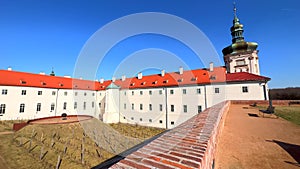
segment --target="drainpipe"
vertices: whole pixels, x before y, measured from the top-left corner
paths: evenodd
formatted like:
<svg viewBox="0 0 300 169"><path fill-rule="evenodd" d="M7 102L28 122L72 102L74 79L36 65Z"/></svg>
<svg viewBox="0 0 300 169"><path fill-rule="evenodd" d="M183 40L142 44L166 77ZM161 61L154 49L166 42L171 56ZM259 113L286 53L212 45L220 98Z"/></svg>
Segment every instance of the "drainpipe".
<svg viewBox="0 0 300 169"><path fill-rule="evenodd" d="M167 88L163 88L164 91L165 89L165 102L166 116L166 129L168 129L168 108L167 95Z"/></svg>
<svg viewBox="0 0 300 169"><path fill-rule="evenodd" d="M55 117L57 114L57 108L58 104L57 106L58 98L59 90L58 88L56 92L56 96L55 109Z"/></svg>
<svg viewBox="0 0 300 169"><path fill-rule="evenodd" d="M205 109L207 109L207 98L206 85L204 85L204 95L205 99L204 97L205 103Z"/></svg>

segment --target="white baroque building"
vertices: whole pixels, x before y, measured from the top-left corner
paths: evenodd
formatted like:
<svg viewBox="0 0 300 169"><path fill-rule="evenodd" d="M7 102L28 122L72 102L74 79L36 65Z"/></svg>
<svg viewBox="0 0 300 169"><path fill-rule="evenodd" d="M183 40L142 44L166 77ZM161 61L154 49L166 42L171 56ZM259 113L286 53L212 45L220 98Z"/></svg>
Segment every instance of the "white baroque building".
<svg viewBox="0 0 300 169"><path fill-rule="evenodd" d="M244 41L242 34L243 30L235 14L233 27L231 28L233 40L233 44L228 47L223 49L225 67L213 67L212 63L209 69L201 69L184 71L181 66L178 72L167 73L163 70L158 74L143 76L142 72L135 77L127 78L124 76L120 79L93 81L84 80L67 77L61 77L55 76L53 72L49 75L13 71L12 69L4 70L0 70L0 120L31 119L54 116L59 116L63 113L70 115L89 115L99 119L107 123L127 123L158 127L163 128L172 128L204 110L220 102L227 100L268 100L267 82L271 79L260 75L256 47Z"/></svg>

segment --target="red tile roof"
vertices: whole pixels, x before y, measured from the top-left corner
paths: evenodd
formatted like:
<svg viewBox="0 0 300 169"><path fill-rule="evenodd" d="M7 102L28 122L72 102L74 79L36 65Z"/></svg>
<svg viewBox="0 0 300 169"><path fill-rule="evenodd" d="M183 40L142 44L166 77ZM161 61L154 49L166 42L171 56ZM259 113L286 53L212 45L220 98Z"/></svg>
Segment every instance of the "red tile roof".
<svg viewBox="0 0 300 169"><path fill-rule="evenodd" d="M260 81L265 82L271 80L270 78L258 75L248 73L244 72L240 72L238 73L231 73L226 75L227 82L233 82L250 81Z"/></svg>
<svg viewBox="0 0 300 169"><path fill-rule="evenodd" d="M205 69L200 69L188 71L184 71L183 74L179 74L179 72L166 73L164 77L159 74L144 76L140 79L136 78L138 77L126 78L124 82L120 79L115 81L114 83L119 86L123 89L130 88L128 89L141 88L152 88L161 87L178 86L202 84L207 84L225 82L231 82L254 81L269 81L271 78L265 77L243 72L239 73L226 74L226 71L224 67L217 67L211 72ZM107 86L111 84L112 80L105 81L102 83L96 81L84 80L63 77L44 75L13 71L4 70L0 70L0 85L5 86L15 86L38 87L44 88L67 89L96 90L105 90Z"/></svg>

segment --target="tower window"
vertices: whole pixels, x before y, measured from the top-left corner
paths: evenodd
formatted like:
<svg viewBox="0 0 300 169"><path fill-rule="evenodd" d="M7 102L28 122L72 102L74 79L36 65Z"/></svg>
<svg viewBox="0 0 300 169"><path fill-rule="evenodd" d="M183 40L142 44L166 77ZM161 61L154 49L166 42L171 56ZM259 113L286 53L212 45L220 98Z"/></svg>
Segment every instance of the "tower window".
<svg viewBox="0 0 300 169"><path fill-rule="evenodd" d="M215 88L215 93L220 93L220 92L219 88Z"/></svg>
<svg viewBox="0 0 300 169"><path fill-rule="evenodd" d="M149 104L149 111L152 111L152 104Z"/></svg>
<svg viewBox="0 0 300 169"><path fill-rule="evenodd" d="M38 91L38 95L42 95L42 91Z"/></svg>
<svg viewBox="0 0 300 169"><path fill-rule="evenodd" d="M143 110L143 104L140 104L140 110Z"/></svg>
<svg viewBox="0 0 300 169"><path fill-rule="evenodd" d="M174 94L174 90L170 90L170 94Z"/></svg>
<svg viewBox="0 0 300 169"><path fill-rule="evenodd" d="M241 66L245 65L245 60L237 60L236 63L237 66Z"/></svg>
<svg viewBox="0 0 300 169"><path fill-rule="evenodd" d="M150 95L152 95L152 91L150 89L149 94Z"/></svg>
<svg viewBox="0 0 300 169"><path fill-rule="evenodd" d="M159 90L159 94L162 95L162 90Z"/></svg>
<svg viewBox="0 0 300 169"><path fill-rule="evenodd" d="M182 89L183 94L186 94L186 92L187 94L186 89Z"/></svg>

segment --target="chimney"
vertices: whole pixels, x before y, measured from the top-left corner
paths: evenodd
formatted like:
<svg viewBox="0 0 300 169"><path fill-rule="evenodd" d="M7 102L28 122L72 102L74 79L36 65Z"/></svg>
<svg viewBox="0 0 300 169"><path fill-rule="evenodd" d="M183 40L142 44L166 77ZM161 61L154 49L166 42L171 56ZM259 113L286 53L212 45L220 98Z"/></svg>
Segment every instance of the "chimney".
<svg viewBox="0 0 300 169"><path fill-rule="evenodd" d="M212 72L213 72L214 67L213 62L210 62L209 67L209 71Z"/></svg>
<svg viewBox="0 0 300 169"><path fill-rule="evenodd" d="M104 79L102 77L100 80L101 85L102 84L104 83Z"/></svg>
<svg viewBox="0 0 300 169"><path fill-rule="evenodd" d="M42 75L45 75L45 72L41 72L38 74Z"/></svg>
<svg viewBox="0 0 300 169"><path fill-rule="evenodd" d="M179 74L182 75L183 73L183 67L181 65L179 68Z"/></svg>
<svg viewBox="0 0 300 169"><path fill-rule="evenodd" d="M116 78L114 77L112 77L112 82L115 82L116 80Z"/></svg>
<svg viewBox="0 0 300 169"><path fill-rule="evenodd" d="M66 75L63 77L67 78L71 78L71 76ZM82 79L82 78L81 77L81 79Z"/></svg>
<svg viewBox="0 0 300 169"><path fill-rule="evenodd" d="M138 78L139 80L142 79L142 72L139 72L138 74Z"/></svg>
<svg viewBox="0 0 300 169"><path fill-rule="evenodd" d="M126 80L126 76L124 74L122 77L122 81L125 81Z"/></svg>
<svg viewBox="0 0 300 169"><path fill-rule="evenodd" d="M8 71L12 71L12 67L8 67L7 71L8 69Z"/></svg>
<svg viewBox="0 0 300 169"><path fill-rule="evenodd" d="M82 80L84 78L81 77L78 79Z"/></svg>
<svg viewBox="0 0 300 169"><path fill-rule="evenodd" d="M165 75L165 70L161 70L161 76L164 77Z"/></svg>

